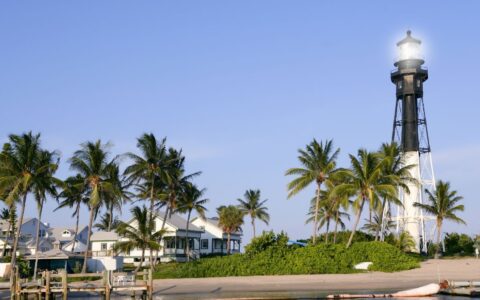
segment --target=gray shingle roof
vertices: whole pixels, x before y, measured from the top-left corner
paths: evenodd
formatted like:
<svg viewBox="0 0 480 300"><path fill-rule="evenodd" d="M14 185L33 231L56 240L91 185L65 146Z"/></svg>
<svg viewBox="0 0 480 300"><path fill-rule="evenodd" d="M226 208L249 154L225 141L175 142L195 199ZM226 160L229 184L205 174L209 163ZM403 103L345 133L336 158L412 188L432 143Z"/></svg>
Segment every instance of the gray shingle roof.
<svg viewBox="0 0 480 300"><path fill-rule="evenodd" d="M94 232L91 237L91 241L117 241L119 238L118 234L114 232L98 231L99 232Z"/></svg>
<svg viewBox="0 0 480 300"><path fill-rule="evenodd" d="M177 214L172 214L170 218L167 218L166 223L167 223L173 227L177 228L179 230L186 230L187 220ZM190 223L189 227L189 231L194 231L203 232L203 229L200 228ZM164 212L159 212L155 215L162 220L165 214Z"/></svg>
<svg viewBox="0 0 480 300"><path fill-rule="evenodd" d="M55 228L50 228L48 229L50 237L52 237L56 240L62 242L70 241L74 239L73 238L75 233L75 229L63 227L57 227ZM83 231L87 226L79 226L79 230L78 231L79 233ZM66 230L70 232L70 236L63 236L63 232L66 231Z"/></svg>

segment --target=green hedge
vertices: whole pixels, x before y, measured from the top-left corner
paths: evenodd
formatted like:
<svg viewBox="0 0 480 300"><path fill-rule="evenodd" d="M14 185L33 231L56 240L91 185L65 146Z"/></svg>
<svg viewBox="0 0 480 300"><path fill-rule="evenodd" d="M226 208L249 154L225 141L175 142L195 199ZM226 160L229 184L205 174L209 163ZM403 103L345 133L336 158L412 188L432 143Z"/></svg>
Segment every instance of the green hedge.
<svg viewBox="0 0 480 300"><path fill-rule="evenodd" d="M270 275L315 274L337 274L358 272L352 268L357 263L368 261L373 262L369 270L391 272L415 268L419 266L418 259L408 256L393 246L382 242L359 242L354 244L348 249L342 244L319 244L314 246L310 245L306 247L287 246L285 236L281 234L272 239L272 236L264 237L260 243L253 242L251 246L246 248L246 253L222 257L204 258L193 262L169 265L167 268L161 265L155 275L156 278L189 278L212 277ZM261 248L263 241L267 243L268 247Z"/></svg>

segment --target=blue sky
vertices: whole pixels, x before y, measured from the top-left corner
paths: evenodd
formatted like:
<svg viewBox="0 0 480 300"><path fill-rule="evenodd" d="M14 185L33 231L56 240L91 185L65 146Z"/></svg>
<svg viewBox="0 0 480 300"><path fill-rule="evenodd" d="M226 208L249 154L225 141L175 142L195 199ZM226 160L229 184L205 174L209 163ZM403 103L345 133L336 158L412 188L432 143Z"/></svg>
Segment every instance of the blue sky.
<svg viewBox="0 0 480 300"><path fill-rule="evenodd" d="M169 144L182 148L187 156L188 171L203 171L196 183L208 189L210 216L220 204L234 203L248 188L259 188L268 202L271 218L270 227L260 225L260 229L286 230L293 239L311 234L310 226L303 225L312 189L287 201L285 170L297 165L296 151L314 138L321 139L333 138L341 149L340 166L348 166L347 155L362 147L373 150L390 138L395 99L394 87L389 78L395 55L395 42L402 38L408 28L424 42L426 62L430 75L425 87L425 100L435 167L437 177L449 181L465 198L466 212L462 214L469 226L446 224L446 229L478 234L480 229L478 194L475 187L478 181L480 145L477 122L480 109L477 96L480 44L479 2L470 1L401 1L140 1L80 1L74 2L17 1L0 3L0 142L4 142L8 134L30 130L41 132L45 148L61 150L63 163L58 175L63 178L70 175L66 161L82 141L100 139L113 142L112 153L119 154L135 150L135 139L145 131L168 137ZM52 212L56 205L52 199L45 210L45 219L54 225L74 225L69 211ZM30 203L26 216L36 215L36 207ZM84 208L81 222L87 224L87 212ZM246 226L246 241L251 237L251 228ZM126 207L123 218L129 215Z"/></svg>

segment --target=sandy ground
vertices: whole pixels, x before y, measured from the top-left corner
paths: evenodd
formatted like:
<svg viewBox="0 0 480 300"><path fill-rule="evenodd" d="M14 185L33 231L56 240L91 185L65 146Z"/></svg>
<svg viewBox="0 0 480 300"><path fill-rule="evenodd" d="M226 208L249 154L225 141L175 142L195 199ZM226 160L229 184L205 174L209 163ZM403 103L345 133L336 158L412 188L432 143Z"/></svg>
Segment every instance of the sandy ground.
<svg viewBox="0 0 480 300"><path fill-rule="evenodd" d="M480 260L470 259L462 259L446 260L430 260L422 263L421 268L412 270L394 273L387 273L373 272L357 274L311 275L271 276L236 277L188 279L172 279L154 280L154 299L174 300L183 299L269 299L314 299L324 297L329 294L336 294L342 292L368 293L375 292L390 292L417 287L441 280L471 281L470 280L480 281ZM69 295L69 298L80 299L101 299L96 295L81 294L83 295ZM131 299L131 294L114 294L114 299ZM0 298L4 299L10 293L0 293Z"/></svg>
<svg viewBox="0 0 480 300"><path fill-rule="evenodd" d="M394 273L385 273L375 272L356 274L322 275L267 276L213 278L187 279L173 279L155 280L155 299L208 299L231 298L279 299L298 298L314 298L323 297L329 294L334 293L353 291L358 292L371 292L392 291L413 288L441 280L447 280L468 281L473 280L480 281L480 260L470 259L460 259L448 260L430 260L422 263L421 268L412 270Z"/></svg>

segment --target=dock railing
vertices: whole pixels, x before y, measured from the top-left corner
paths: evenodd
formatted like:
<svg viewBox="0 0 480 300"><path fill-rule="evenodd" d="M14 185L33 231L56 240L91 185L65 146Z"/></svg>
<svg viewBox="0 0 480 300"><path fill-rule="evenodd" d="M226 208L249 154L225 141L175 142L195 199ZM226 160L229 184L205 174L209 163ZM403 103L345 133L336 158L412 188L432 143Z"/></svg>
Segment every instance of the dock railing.
<svg viewBox="0 0 480 300"><path fill-rule="evenodd" d="M142 299L152 299L153 293L153 273L151 268L140 272L127 273L121 272L105 271L101 273L91 273L69 274L63 272L56 274L49 271L42 272L42 276L37 281L29 282L25 279L21 279L18 273L16 274L13 299L21 299L22 296L35 295L40 299L55 299L55 295L61 294L64 300L68 299L68 295L72 293L91 292L103 295L106 300L110 299L111 293L116 291L131 292L134 296L136 292L140 292Z"/></svg>

